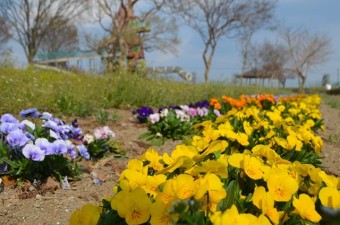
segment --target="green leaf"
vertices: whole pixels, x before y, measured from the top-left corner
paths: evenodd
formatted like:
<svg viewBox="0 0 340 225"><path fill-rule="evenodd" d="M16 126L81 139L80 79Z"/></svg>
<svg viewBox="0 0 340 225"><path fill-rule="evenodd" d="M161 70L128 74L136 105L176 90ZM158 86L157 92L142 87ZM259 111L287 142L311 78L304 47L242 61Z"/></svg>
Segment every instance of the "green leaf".
<svg viewBox="0 0 340 225"><path fill-rule="evenodd" d="M229 209L234 203L234 202L238 200L239 191L238 182L237 184L236 180L232 180L228 185L227 190L227 195L223 203L223 210Z"/></svg>

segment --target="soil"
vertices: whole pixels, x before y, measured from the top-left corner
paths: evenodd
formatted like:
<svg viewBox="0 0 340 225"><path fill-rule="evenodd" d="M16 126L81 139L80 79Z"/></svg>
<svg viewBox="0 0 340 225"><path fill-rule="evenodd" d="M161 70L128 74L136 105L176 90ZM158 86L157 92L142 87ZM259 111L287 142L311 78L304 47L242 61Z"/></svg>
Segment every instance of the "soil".
<svg viewBox="0 0 340 225"><path fill-rule="evenodd" d="M152 146L145 142L139 139L140 135L147 131L146 127L140 124L136 124L130 110L117 110L111 112L118 116L117 120L106 123L116 134L116 140L122 143L121 149L126 150L126 158L105 158L94 163L93 161L82 162L87 169L87 173L83 173L78 180L69 181L71 189L67 190L63 190L58 187L58 183L51 179L40 189L44 191L37 191L31 186L27 185L26 188L9 186L5 187L4 191L0 193L0 224L7 225L27 224L28 225L66 225L72 212L87 203L98 204L104 196L108 196L112 195L112 190L122 170L124 170L129 159L140 156L147 149L152 147L163 152L171 152L181 141L168 141L161 147ZM340 110L331 108L326 105L321 105L326 131L320 134L325 143L322 152L324 157L323 162L326 170L340 177ZM78 119L81 128L83 128L84 133L92 133L94 128L98 128L100 126L93 117L84 119ZM94 184L92 176L94 172L101 181L100 185ZM331 134L336 138L330 141Z"/></svg>

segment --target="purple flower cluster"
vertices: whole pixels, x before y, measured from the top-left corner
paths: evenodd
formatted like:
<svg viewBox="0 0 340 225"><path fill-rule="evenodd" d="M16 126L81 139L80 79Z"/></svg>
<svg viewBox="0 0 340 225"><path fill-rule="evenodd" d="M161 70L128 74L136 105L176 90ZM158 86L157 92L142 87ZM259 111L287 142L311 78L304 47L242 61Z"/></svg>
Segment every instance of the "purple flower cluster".
<svg viewBox="0 0 340 225"><path fill-rule="evenodd" d="M148 117L152 114L154 113L153 109L149 107L145 106L140 107L139 109L132 111L132 114L136 116L137 122L142 123L146 123L148 121Z"/></svg>
<svg viewBox="0 0 340 225"><path fill-rule="evenodd" d="M168 116L168 112L170 111L174 111L176 115L177 119L178 119L183 122L189 122L192 118L197 117L204 117L208 115L210 106L208 101L200 101L193 104L174 106L172 105L165 108L161 107L160 109L159 107L158 113L153 113L149 115L149 121L153 124L159 122L162 118L166 118Z"/></svg>
<svg viewBox="0 0 340 225"><path fill-rule="evenodd" d="M65 124L62 120L55 118L49 113L46 112L42 113L38 112L35 108L20 111L20 115L22 118L31 117L36 117L42 119L42 124L41 128L43 128L45 136L40 137L41 132L36 132L36 125L28 120L19 121L12 114L5 114L0 117L0 142L2 142L6 148L9 157L13 157L13 153L25 156L25 157L34 161L43 161L47 155L64 155L66 154L73 158L77 157L77 150L82 157L88 159L91 157L83 144L75 146L70 140L74 139L79 140L83 140L83 136L81 128L78 127L77 121L72 121L72 124ZM0 157L4 157L1 154Z"/></svg>
<svg viewBox="0 0 340 225"><path fill-rule="evenodd" d="M50 131L50 136L54 138L55 139L60 139L64 140L73 139L81 140L83 137L81 128L79 128L77 123L73 121L73 123L71 124L66 124L61 120L57 118L53 118L51 114L44 112L46 113L42 113L40 117L44 122L42 126Z"/></svg>
<svg viewBox="0 0 340 225"><path fill-rule="evenodd" d="M27 143L29 139L27 136L31 136L23 129L21 128L25 127L25 122L23 121L20 123L13 115L9 114L5 114L1 116L0 121L0 135L2 139L6 136L6 139L10 146L14 148L18 148L23 146Z"/></svg>

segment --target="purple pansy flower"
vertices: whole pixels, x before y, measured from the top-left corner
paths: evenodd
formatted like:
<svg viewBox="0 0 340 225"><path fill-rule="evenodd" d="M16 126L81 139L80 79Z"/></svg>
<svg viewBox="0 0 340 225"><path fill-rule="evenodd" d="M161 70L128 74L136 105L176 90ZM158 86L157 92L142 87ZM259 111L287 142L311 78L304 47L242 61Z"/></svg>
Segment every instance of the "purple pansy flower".
<svg viewBox="0 0 340 225"><path fill-rule="evenodd" d="M65 140L67 147L67 155L68 153L71 158L75 158L77 155L76 150L75 152L75 147L72 143L71 141L67 140L66 142Z"/></svg>
<svg viewBox="0 0 340 225"><path fill-rule="evenodd" d="M43 161L45 157L45 151L42 150L37 146L33 144L29 143L23 148L22 152L24 156L28 159L32 159L34 161Z"/></svg>
<svg viewBox="0 0 340 225"><path fill-rule="evenodd" d="M19 123L19 128L23 130L26 130L26 126L27 126L32 130L34 131L36 126L35 124L28 120L24 120Z"/></svg>
<svg viewBox="0 0 340 225"><path fill-rule="evenodd" d="M86 159L90 159L90 154L88 152L87 148L83 145L78 145L77 147L81 156Z"/></svg>
<svg viewBox="0 0 340 225"><path fill-rule="evenodd" d="M55 122L51 120L49 120L45 122L42 126L45 128L52 129L52 130L56 130L58 126L59 125Z"/></svg>
<svg viewBox="0 0 340 225"><path fill-rule="evenodd" d="M5 114L1 116L0 121L3 123L11 123L18 124L19 122L13 115L9 114Z"/></svg>
<svg viewBox="0 0 340 225"><path fill-rule="evenodd" d="M11 132L12 131L19 129L18 125L17 123L13 123L3 122L2 124L1 122L0 128L1 132L5 134L7 134Z"/></svg>
<svg viewBox="0 0 340 225"><path fill-rule="evenodd" d="M51 114L47 112L43 112L40 117L42 119L47 120L51 120L52 118L52 114Z"/></svg>
<svg viewBox="0 0 340 225"><path fill-rule="evenodd" d="M75 136L79 136L82 135L82 129L78 127L78 128L73 129L73 131L72 131Z"/></svg>
<svg viewBox="0 0 340 225"><path fill-rule="evenodd" d="M12 147L21 147L25 145L29 139L26 137L22 130L18 129L15 130L10 132L7 137L7 140Z"/></svg>
<svg viewBox="0 0 340 225"><path fill-rule="evenodd" d="M23 118L30 117L38 117L42 114L38 112L37 108L31 108L29 109L23 110L20 112L20 116Z"/></svg>
<svg viewBox="0 0 340 225"><path fill-rule="evenodd" d="M67 146L65 142L66 141L60 140L56 140L52 143L52 147L54 154L58 155L62 155L67 153Z"/></svg>
<svg viewBox="0 0 340 225"><path fill-rule="evenodd" d="M35 142L35 146L36 145L42 150L45 152L45 155L53 155L54 153L54 149L52 148L52 144L45 138L37 138Z"/></svg>
<svg viewBox="0 0 340 225"><path fill-rule="evenodd" d="M149 116L150 115L154 113L152 108L145 106L143 106L138 109L133 111L132 114L137 114L137 118L138 122L143 123L147 122L147 120Z"/></svg>
<svg viewBox="0 0 340 225"><path fill-rule="evenodd" d="M77 119L73 119L71 123L73 127L78 128L79 126L78 121L77 123Z"/></svg>

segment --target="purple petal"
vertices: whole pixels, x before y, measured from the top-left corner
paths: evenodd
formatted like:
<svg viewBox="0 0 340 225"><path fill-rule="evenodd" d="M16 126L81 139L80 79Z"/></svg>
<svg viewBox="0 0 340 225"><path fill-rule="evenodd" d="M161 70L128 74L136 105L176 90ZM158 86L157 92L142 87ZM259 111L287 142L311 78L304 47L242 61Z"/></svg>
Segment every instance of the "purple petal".
<svg viewBox="0 0 340 225"><path fill-rule="evenodd" d="M42 114L38 112L37 108L31 108L29 109L23 110L20 112L20 116L23 118L30 117L38 117Z"/></svg>
<svg viewBox="0 0 340 225"><path fill-rule="evenodd" d="M43 161L45 157L45 152L42 150L37 146L33 144L28 144L23 148L22 152L24 156L28 159L32 159L34 161Z"/></svg>
<svg viewBox="0 0 340 225"><path fill-rule="evenodd" d="M84 145L81 145L77 146L77 147L79 151L80 155L86 159L90 159L90 154L89 154L87 149Z"/></svg>
<svg viewBox="0 0 340 225"><path fill-rule="evenodd" d="M5 122L10 123L14 123L16 124L20 122L12 115L10 114L5 114L1 116L0 120L3 124Z"/></svg>
<svg viewBox="0 0 340 225"><path fill-rule="evenodd" d="M29 139L26 137L22 130L18 129L15 130L10 132L7 137L7 140L12 147L20 147L25 145Z"/></svg>
<svg viewBox="0 0 340 225"><path fill-rule="evenodd" d="M55 140L52 144L53 147L52 147L54 151L54 154L58 155L62 155L67 153L67 146L65 142L66 141L60 140Z"/></svg>
<svg viewBox="0 0 340 225"><path fill-rule="evenodd" d="M18 125L19 124L13 123L12 123L5 122L1 123L0 128L1 132L3 132L5 134L11 133L10 132L15 130L19 128Z"/></svg>
<svg viewBox="0 0 340 225"><path fill-rule="evenodd" d="M39 147L41 150L45 151L45 155L50 155L54 154L54 149L52 147L50 142L45 138L37 138L35 142L35 145Z"/></svg>

